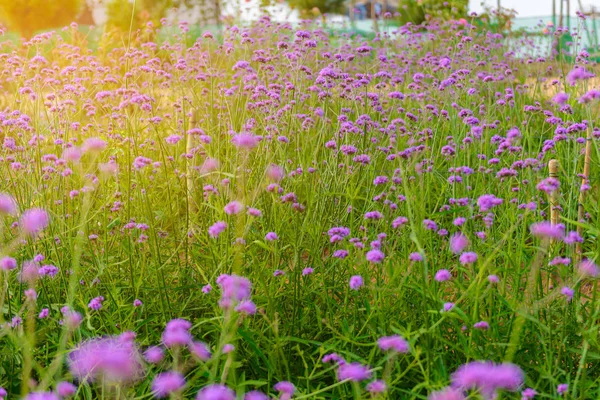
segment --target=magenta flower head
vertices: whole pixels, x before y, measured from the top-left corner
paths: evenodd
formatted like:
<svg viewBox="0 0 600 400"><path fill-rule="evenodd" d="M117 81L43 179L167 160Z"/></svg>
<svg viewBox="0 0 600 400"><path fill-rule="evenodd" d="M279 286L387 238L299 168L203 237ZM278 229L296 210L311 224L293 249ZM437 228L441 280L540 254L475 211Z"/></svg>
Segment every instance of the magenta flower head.
<svg viewBox="0 0 600 400"><path fill-rule="evenodd" d="M267 241L274 241L278 240L278 235L274 232L270 232L266 234L265 239Z"/></svg>
<svg viewBox="0 0 600 400"><path fill-rule="evenodd" d="M81 150L77 147L69 147L64 150L62 156L65 160L74 162L79 161L82 155L82 154Z"/></svg>
<svg viewBox="0 0 600 400"><path fill-rule="evenodd" d="M523 390L521 394L522 396L522 400L530 400L534 398L537 394L537 392L532 388L527 388Z"/></svg>
<svg viewBox="0 0 600 400"><path fill-rule="evenodd" d="M468 265L473 264L477 261L478 257L476 253L472 252L466 252L462 254L461 255L459 259L459 260L462 265Z"/></svg>
<svg viewBox="0 0 600 400"><path fill-rule="evenodd" d="M374 263L380 263L384 260L385 256L383 252L378 249L373 249L366 253L366 258L369 262Z"/></svg>
<svg viewBox="0 0 600 400"><path fill-rule="evenodd" d="M565 105L569 98L569 95L566 93L562 92L557 94L552 98L552 102L553 102L558 105L562 106Z"/></svg>
<svg viewBox="0 0 600 400"><path fill-rule="evenodd" d="M17 208L16 203L12 196L8 195L9 194L0 193L0 214L11 215L15 215L17 212Z"/></svg>
<svg viewBox="0 0 600 400"><path fill-rule="evenodd" d="M162 335L162 339L165 346L169 348L179 346L183 346L191 343L192 339L189 329L191 328L192 324L188 321L184 319L173 319L167 323Z"/></svg>
<svg viewBox="0 0 600 400"><path fill-rule="evenodd" d="M83 319L81 314L78 312L72 310L67 307L62 308L63 318L63 322L67 327L68 329L73 330L79 327Z"/></svg>
<svg viewBox="0 0 600 400"><path fill-rule="evenodd" d="M363 286L363 283L364 285L363 279L360 275L355 275L351 277L349 283L350 289L355 290L361 289L359 288Z"/></svg>
<svg viewBox="0 0 600 400"><path fill-rule="evenodd" d="M59 382L56 386L56 392L61 398L70 397L74 396L77 392L77 387L73 384L69 382L63 381L64 382Z"/></svg>
<svg viewBox="0 0 600 400"><path fill-rule="evenodd" d="M8 394L6 390L2 387L0 387L0 400L4 400L4 399Z"/></svg>
<svg viewBox="0 0 600 400"><path fill-rule="evenodd" d="M81 149L85 152L99 152L105 149L107 146L106 142L104 140L97 138L90 138L86 139Z"/></svg>
<svg viewBox="0 0 600 400"><path fill-rule="evenodd" d="M218 277L217 282L222 291L221 299L219 304L223 308L227 308L251 297L252 283L247 278L233 274L231 275L224 274Z"/></svg>
<svg viewBox="0 0 600 400"><path fill-rule="evenodd" d="M0 268L6 271L12 270L16 268L17 266L17 262L15 259L11 257L6 256L1 259L0 260Z"/></svg>
<svg viewBox="0 0 600 400"><path fill-rule="evenodd" d="M443 304L442 312L448 312L452 310L454 308L455 304L452 302L447 302Z"/></svg>
<svg viewBox="0 0 600 400"><path fill-rule="evenodd" d="M296 390L295 386L290 382L286 381L281 381L274 385L273 388L280 393L280 399L283 400L290 400Z"/></svg>
<svg viewBox="0 0 600 400"><path fill-rule="evenodd" d="M257 308L255 304L250 300L243 300L235 307L235 311L239 312L246 315L254 315L256 312Z"/></svg>
<svg viewBox="0 0 600 400"><path fill-rule="evenodd" d="M39 277L39 273L38 264L32 261L25 261L22 265L21 270L19 274L18 280L21 282L27 282L32 283L36 281Z"/></svg>
<svg viewBox="0 0 600 400"><path fill-rule="evenodd" d="M178 391L184 387L186 383L184 376L180 373L175 371L169 371L158 374L154 379L152 383L152 391L155 397L160 398L164 398L169 396L170 394Z"/></svg>
<svg viewBox="0 0 600 400"><path fill-rule="evenodd" d="M568 392L568 389L569 385L567 384L559 384L557 387L557 393L562 395Z"/></svg>
<svg viewBox="0 0 600 400"><path fill-rule="evenodd" d="M139 307L143 305L142 301L138 299L135 299L133 302L133 306L135 307Z"/></svg>
<svg viewBox="0 0 600 400"><path fill-rule="evenodd" d="M118 384L122 384L135 381L143 377L143 370L138 349L133 339L132 335L124 335L120 336L89 340L83 343L69 354L68 363L72 375L80 381L103 381L107 383Z"/></svg>
<svg viewBox="0 0 600 400"><path fill-rule="evenodd" d="M575 293L574 290L566 286L565 286L561 288L561 294L565 296L567 299L567 301L571 301Z"/></svg>
<svg viewBox="0 0 600 400"><path fill-rule="evenodd" d="M407 353L410 347L408 342L402 337L398 335L391 336L386 336L382 337L378 340L378 344L379 348L383 351L387 351L389 350L393 352L402 353Z"/></svg>
<svg viewBox="0 0 600 400"><path fill-rule="evenodd" d="M285 176L285 172L283 168L277 165L273 164L271 164L267 169L267 176L271 182L280 182L283 178Z"/></svg>
<svg viewBox="0 0 600 400"><path fill-rule="evenodd" d="M444 282L450 280L452 277L451 272L446 269L442 269L438 271L437 271L435 275L435 280L439 282Z"/></svg>
<svg viewBox="0 0 600 400"><path fill-rule="evenodd" d="M598 266L592 261L588 259L584 259L579 263L578 268L579 273L584 277L590 277L595 278L599 276L600 274L600 270Z"/></svg>
<svg viewBox="0 0 600 400"><path fill-rule="evenodd" d="M477 201L477 203L479 207L480 212L485 212L503 203L503 200L493 195L489 194L485 194L485 195L480 196Z"/></svg>
<svg viewBox="0 0 600 400"><path fill-rule="evenodd" d="M235 215L242 211L243 207L242 203L238 201L233 201L229 203L224 207L224 209L225 213L229 215Z"/></svg>
<svg viewBox="0 0 600 400"><path fill-rule="evenodd" d="M213 238L217 238L227 227L227 223L226 223L222 221L218 221L210 227L208 229L209 236Z"/></svg>
<svg viewBox="0 0 600 400"><path fill-rule="evenodd" d="M339 381L343 381L347 380L357 382L369 379L371 377L371 373L368 367L363 365L359 363L346 363L338 365L337 377Z"/></svg>
<svg viewBox="0 0 600 400"><path fill-rule="evenodd" d="M546 239L556 239L561 240L564 236L564 225L560 224L554 225L546 221L535 223L530 226L531 233L535 236Z"/></svg>
<svg viewBox="0 0 600 400"><path fill-rule="evenodd" d="M234 135L231 141L237 147L241 149L251 149L257 146L260 138L254 135L245 133L239 133L241 134Z"/></svg>
<svg viewBox="0 0 600 400"><path fill-rule="evenodd" d="M196 396L196 400L235 400L236 396L235 392L229 388L223 385L217 384L213 384L204 387Z"/></svg>
<svg viewBox="0 0 600 400"><path fill-rule="evenodd" d="M516 391L520 388L524 381L524 375L522 369L512 363L495 364L491 362L483 361L474 361L463 365L451 376L452 387L459 389L468 390L477 389L486 400L490 400L494 398L498 390Z"/></svg>
<svg viewBox="0 0 600 400"><path fill-rule="evenodd" d="M387 387L384 381L380 380L376 380L371 382L366 386L367 391L373 394L375 394L382 393L386 391Z"/></svg>
<svg viewBox="0 0 600 400"><path fill-rule="evenodd" d="M489 329L489 323L485 321L480 321L476 323L475 323L473 327L476 329L485 330Z"/></svg>
<svg viewBox="0 0 600 400"><path fill-rule="evenodd" d="M52 392L31 392L22 399L25 400L59 400L59 396L56 394Z"/></svg>
<svg viewBox="0 0 600 400"><path fill-rule="evenodd" d="M558 190L560 186L560 182L557 178L550 177L541 181L536 187L539 190L544 192L549 195Z"/></svg>
<svg viewBox="0 0 600 400"><path fill-rule="evenodd" d="M269 400L269 397L265 394L259 391L258 391L254 390L256 391L251 391L245 394L244 399L245 400Z"/></svg>
<svg viewBox="0 0 600 400"><path fill-rule="evenodd" d="M37 208L33 208L28 210L23 213L20 220L20 225L24 233L30 236L35 237L44 229L48 226L49 222L49 217L46 211L42 209Z"/></svg>
<svg viewBox="0 0 600 400"><path fill-rule="evenodd" d="M449 245L450 247L451 252L455 254L459 254L463 252L468 246L469 245L469 241L467 237L463 234L461 233L455 233L450 239Z"/></svg>
<svg viewBox="0 0 600 400"><path fill-rule="evenodd" d="M156 364L163 360L164 356L164 351L161 347L155 346L151 347L149 347L144 353L144 359L149 363Z"/></svg>
<svg viewBox="0 0 600 400"><path fill-rule="evenodd" d="M438 391L434 392L429 395L428 400L465 400L466 398L462 390L450 387L448 387Z"/></svg>
<svg viewBox="0 0 600 400"><path fill-rule="evenodd" d="M202 361L207 362L205 361L211 360L210 359L212 355L209 347L206 343L202 342L193 342L190 347L190 352L195 356Z"/></svg>
<svg viewBox="0 0 600 400"><path fill-rule="evenodd" d="M420 262L424 260L424 258L422 254L418 252L414 252L409 254L409 260L415 262Z"/></svg>

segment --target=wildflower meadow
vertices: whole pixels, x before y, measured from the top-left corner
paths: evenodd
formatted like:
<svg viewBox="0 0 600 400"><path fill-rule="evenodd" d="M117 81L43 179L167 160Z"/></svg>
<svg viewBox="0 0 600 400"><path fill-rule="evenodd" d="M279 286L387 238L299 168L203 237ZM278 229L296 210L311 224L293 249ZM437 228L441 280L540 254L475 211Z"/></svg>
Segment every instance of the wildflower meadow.
<svg viewBox="0 0 600 400"><path fill-rule="evenodd" d="M254 23L193 37L184 23L167 27L148 26L121 39L107 34L93 42L74 25L18 41L7 39L0 44L0 244L0 399L196 399L200 400L323 399L600 399L600 299L598 295L599 205L599 68L574 41L569 60L558 50L538 48L526 35L511 39L465 20L390 27L382 20L379 32L370 38L332 31L308 21L296 27L264 17ZM548 34L556 43L565 30L553 27Z"/></svg>

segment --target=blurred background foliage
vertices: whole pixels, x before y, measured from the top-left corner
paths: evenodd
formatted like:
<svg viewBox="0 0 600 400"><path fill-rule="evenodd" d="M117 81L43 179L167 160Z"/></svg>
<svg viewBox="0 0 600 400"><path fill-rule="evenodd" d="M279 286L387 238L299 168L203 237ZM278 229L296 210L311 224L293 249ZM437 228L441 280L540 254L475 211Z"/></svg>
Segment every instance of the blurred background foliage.
<svg viewBox="0 0 600 400"><path fill-rule="evenodd" d="M159 26L162 19L168 17L172 20L178 20L177 16L193 9L197 20L189 22L197 26L218 25L224 20L222 9L237 10L234 14L239 18L243 16L241 8L248 5L251 0L172 0L0 0L0 21L4 27L28 39L37 32L48 29L60 28L74 22L88 26L94 25L94 11L101 6L105 21L104 27L108 32L117 31L127 32L142 29L150 22L155 26ZM387 19L397 24L413 23L418 25L430 17L440 17L444 19L467 18L468 0L275 0L258 0L257 6L264 10L271 5L285 3L292 10L296 10L302 19L321 19L325 23L327 15L345 15L354 18L353 12L359 7L366 11L361 18L372 18L372 13L381 19L384 12L389 11L393 17Z"/></svg>

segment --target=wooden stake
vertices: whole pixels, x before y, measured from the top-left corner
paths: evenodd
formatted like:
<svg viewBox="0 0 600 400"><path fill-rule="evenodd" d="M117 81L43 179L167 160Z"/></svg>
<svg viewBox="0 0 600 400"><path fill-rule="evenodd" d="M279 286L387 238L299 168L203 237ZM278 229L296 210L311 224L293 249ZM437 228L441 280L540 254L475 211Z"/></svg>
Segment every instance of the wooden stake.
<svg viewBox="0 0 600 400"><path fill-rule="evenodd" d="M193 182L194 184L193 176L195 172L193 165L193 159L186 159L186 185L188 200L188 211L189 211L193 202ZM186 154L190 154L195 144L194 135L187 133L186 150ZM189 124L188 131L195 127L196 121L196 114L197 113L193 112Z"/></svg>
<svg viewBox="0 0 600 400"><path fill-rule="evenodd" d="M586 143L584 163L583 176L582 181L582 185L586 184L589 178L591 163L592 139L592 133L591 129L588 129L588 133ZM585 195L586 191L580 191L578 203L578 222L584 222L585 212L584 205ZM577 261L581 259L582 251L582 244L577 241L576 248L576 253L575 257ZM577 232L579 236L583 237L583 226L577 226Z"/></svg>
<svg viewBox="0 0 600 400"><path fill-rule="evenodd" d="M560 219L559 202L559 197L560 193L559 188L551 193L550 198L550 206L551 224L554 226L558 224ZM548 164L549 172L549 176L558 180L559 163L557 159L551 159Z"/></svg>

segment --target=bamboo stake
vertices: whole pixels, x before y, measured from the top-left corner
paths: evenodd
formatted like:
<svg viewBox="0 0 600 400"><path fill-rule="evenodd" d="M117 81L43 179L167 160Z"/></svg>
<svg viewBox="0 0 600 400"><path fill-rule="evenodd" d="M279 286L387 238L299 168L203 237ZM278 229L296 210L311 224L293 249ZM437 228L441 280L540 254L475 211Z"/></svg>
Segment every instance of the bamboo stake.
<svg viewBox="0 0 600 400"><path fill-rule="evenodd" d="M186 159L186 187L188 199L188 212L190 211L193 200L193 183L194 185L193 176L194 172L192 159ZM194 135L187 133L186 154L190 154L194 147ZM194 127L196 123L196 114L197 113L193 112L190 121L190 129Z"/></svg>
<svg viewBox="0 0 600 400"><path fill-rule="evenodd" d="M588 129L588 133L586 143L584 165L582 181L582 185L586 184L588 180L590 172L591 163L592 139L591 129ZM585 195L586 191L580 191L578 203L578 222L584 222L585 212L584 205ZM575 256L576 260L580 260L582 253L582 244L578 242L576 245L576 254ZM578 225L577 228L577 233L583 238L583 227Z"/></svg>
<svg viewBox="0 0 600 400"><path fill-rule="evenodd" d="M554 226L558 224L560 219L559 202L559 197L560 193L558 188L550 194L550 206L551 224ZM553 159L548 162L549 172L549 176L558 180L558 175L559 163L557 159Z"/></svg>

